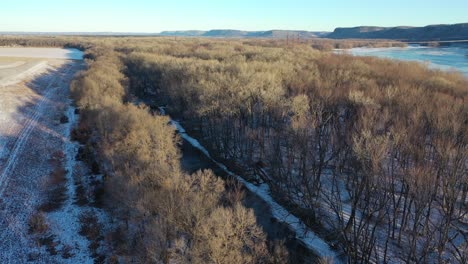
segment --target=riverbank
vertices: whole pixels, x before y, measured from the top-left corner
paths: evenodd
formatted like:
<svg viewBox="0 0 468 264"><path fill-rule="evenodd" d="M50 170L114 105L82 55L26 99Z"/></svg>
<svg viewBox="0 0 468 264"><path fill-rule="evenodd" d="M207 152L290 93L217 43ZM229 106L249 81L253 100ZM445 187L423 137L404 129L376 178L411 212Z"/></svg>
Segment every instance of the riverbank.
<svg viewBox="0 0 468 264"><path fill-rule="evenodd" d="M335 53L344 53L356 56L373 56L393 59L405 61L417 61L426 64L433 69L438 69L446 71L457 71L461 73L466 77L468 77L468 57L465 56L468 54L468 45L458 45L435 47L416 45L410 45L406 47L376 48L355 48L347 50L335 50Z"/></svg>

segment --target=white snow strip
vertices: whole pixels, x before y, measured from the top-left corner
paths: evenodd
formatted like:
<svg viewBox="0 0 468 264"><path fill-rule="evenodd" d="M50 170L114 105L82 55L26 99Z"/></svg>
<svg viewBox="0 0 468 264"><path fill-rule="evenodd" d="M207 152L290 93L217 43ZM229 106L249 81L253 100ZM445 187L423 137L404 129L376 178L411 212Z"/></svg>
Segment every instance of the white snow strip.
<svg viewBox="0 0 468 264"><path fill-rule="evenodd" d="M34 58L39 58L60 59L83 60L83 52L77 49L49 48L20 48L0 47L0 57L11 57Z"/></svg>
<svg viewBox="0 0 468 264"><path fill-rule="evenodd" d="M71 246L73 257L67 260L60 260L64 263L75 263L78 261L81 263L95 263L88 249L89 241L84 237L79 234L81 226L79 219L83 209L78 206L73 204L73 198L75 197L76 187L74 183L73 176L75 161L75 157L79 147L77 143L71 141L70 137L72 129L77 123L77 119L74 113L75 108L71 106L71 102L69 102L69 107L66 112L69 122L65 125L64 134L67 138L64 147L64 153L66 158L65 163L65 168L67 172L66 176L67 182L67 196L68 198L62 209L54 212L49 213L49 219L51 222L51 229L53 229L62 245Z"/></svg>
<svg viewBox="0 0 468 264"><path fill-rule="evenodd" d="M228 169L225 165L218 162L212 158L207 149L202 146L199 141L189 136L181 125L177 121L171 120L171 124L177 129L181 137L190 143L194 147L198 149L202 152L218 166L228 174L235 178L242 183L252 192L269 204L274 217L279 221L286 223L296 232L296 238L303 242L308 248L316 252L321 258L333 258L334 263L342 263L335 251L332 250L328 244L303 223L300 219L289 212L275 201L270 194L269 186L267 184L263 184L257 186L245 180L240 176L228 170ZM165 113L164 108L160 109L161 114Z"/></svg>

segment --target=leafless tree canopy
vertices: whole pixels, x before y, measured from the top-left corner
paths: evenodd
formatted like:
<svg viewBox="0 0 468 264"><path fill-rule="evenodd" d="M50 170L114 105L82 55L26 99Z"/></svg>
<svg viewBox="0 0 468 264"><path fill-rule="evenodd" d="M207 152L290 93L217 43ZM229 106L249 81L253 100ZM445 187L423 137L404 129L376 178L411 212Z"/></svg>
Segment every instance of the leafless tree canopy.
<svg viewBox="0 0 468 264"><path fill-rule="evenodd" d="M152 116L147 108L131 104L135 98L155 100L157 106L167 106L168 113L181 119L190 132L195 134L218 160L239 171L248 179L267 183L280 202L300 215L305 222L329 235L327 239L346 255L349 262L467 263L468 259L467 225L468 161L468 117L467 106L468 80L458 73L433 70L417 63L325 53L331 43L284 43L267 40L229 40L142 38L75 38L66 39L39 39L29 41L88 48L89 69L78 77L73 86L75 100L85 113L82 118L83 126L92 131L92 139L108 174L108 189L120 215L128 222L124 232L133 240L119 254L138 249L138 256L149 262L153 260L225 263L251 263L280 261L281 254L269 255L265 236L256 224L253 214L240 205L224 206L222 201L226 193L223 182L207 170L190 176L182 174L178 160L177 138L166 117Z"/></svg>

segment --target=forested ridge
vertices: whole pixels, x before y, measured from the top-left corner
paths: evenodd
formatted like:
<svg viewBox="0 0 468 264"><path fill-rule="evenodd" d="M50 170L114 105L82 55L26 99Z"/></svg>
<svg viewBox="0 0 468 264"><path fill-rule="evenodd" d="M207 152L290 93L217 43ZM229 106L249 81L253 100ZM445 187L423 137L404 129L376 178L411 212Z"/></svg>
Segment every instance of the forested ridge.
<svg viewBox="0 0 468 264"><path fill-rule="evenodd" d="M228 40L145 38L64 38L50 40L59 45L87 48L89 69L78 76L72 87L73 96L82 113L79 133L96 155L102 170L106 172L106 196L113 214L123 222L113 242L115 259L137 260L143 262L252 263L286 262L287 254L282 244L269 241L256 223L253 213L242 206L222 180L209 171L186 175L180 170L178 145L179 140L167 117L152 114L148 107L136 105L137 101L152 102L152 107L165 106L170 115L181 120L184 125L218 160L250 181L268 184L275 198L323 236L350 263L388 262L425 263L464 263L468 262L467 211L468 176L467 171L468 111L466 101L468 82L461 74L432 70L417 63L401 62L367 57L362 58L319 51L309 44L254 40ZM47 45L47 39L36 39L33 45Z"/></svg>

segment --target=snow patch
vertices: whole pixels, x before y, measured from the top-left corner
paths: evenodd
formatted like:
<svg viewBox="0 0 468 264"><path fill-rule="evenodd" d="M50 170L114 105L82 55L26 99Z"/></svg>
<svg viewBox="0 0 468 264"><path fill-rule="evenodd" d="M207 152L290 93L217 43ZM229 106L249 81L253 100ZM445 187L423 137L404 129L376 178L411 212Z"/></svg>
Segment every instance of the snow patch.
<svg viewBox="0 0 468 264"><path fill-rule="evenodd" d="M27 62L21 61L17 61L12 63L1 65L0 66L0 70L2 69L6 69L15 68L25 64Z"/></svg>
<svg viewBox="0 0 468 264"><path fill-rule="evenodd" d="M93 259L90 255L88 248L89 243L87 239L79 234L80 228L81 228L79 218L83 210L78 206L73 204L73 200L75 196L76 188L73 178L73 174L75 163L74 159L78 151L78 144L70 140L70 135L73 127L76 123L76 118L74 113L75 109L71 105L68 109L66 114L69 119L69 123L66 124L64 134L68 136L63 150L66 158L64 166L67 172L66 177L67 181L66 185L68 198L62 209L48 214L49 219L51 223L51 228L57 236L62 245L70 246L72 249L73 258L70 258L70 263L75 263L79 260L82 263L94 263Z"/></svg>
<svg viewBox="0 0 468 264"><path fill-rule="evenodd" d="M48 69L50 68L47 61L42 61L37 64L26 70L12 75L0 80L0 87L4 87L13 85L19 83L25 79L44 72Z"/></svg>
<svg viewBox="0 0 468 264"><path fill-rule="evenodd" d="M11 57L34 58L39 58L60 59L83 60L83 52L77 49L72 49L66 48L68 49L58 48L20 48L0 47L0 57Z"/></svg>

